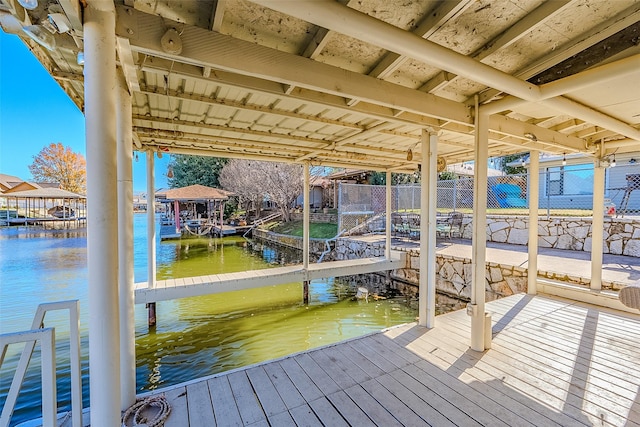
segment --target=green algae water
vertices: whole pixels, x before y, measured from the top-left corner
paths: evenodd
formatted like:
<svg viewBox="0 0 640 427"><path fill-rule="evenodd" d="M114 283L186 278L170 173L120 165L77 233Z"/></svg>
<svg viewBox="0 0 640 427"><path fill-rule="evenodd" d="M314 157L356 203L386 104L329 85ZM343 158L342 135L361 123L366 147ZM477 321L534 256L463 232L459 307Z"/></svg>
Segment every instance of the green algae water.
<svg viewBox="0 0 640 427"><path fill-rule="evenodd" d="M353 282L329 279L310 283L310 304L302 304L302 283L295 283L157 303L157 326L150 330L147 326L147 314L144 305L135 306L136 330L137 389L140 393L339 341L415 320L417 303L414 299L400 295L377 301L353 300L355 289ZM43 302L80 299L83 366L84 405L88 406L88 277L86 265L86 231L47 231L17 227L0 228L0 334L29 329L38 304ZM299 253L291 253L235 237L219 239L187 239L157 243L157 278L185 277L259 269L299 262ZM55 326L57 335L58 386L59 410L69 409L70 396L68 376L68 322L63 315L47 314L45 326ZM40 416L41 397L38 355L36 351L14 413L12 425ZM134 218L134 260L136 281L146 281L146 216L137 214ZM0 405L4 402L21 348L12 345L0 373Z"/></svg>

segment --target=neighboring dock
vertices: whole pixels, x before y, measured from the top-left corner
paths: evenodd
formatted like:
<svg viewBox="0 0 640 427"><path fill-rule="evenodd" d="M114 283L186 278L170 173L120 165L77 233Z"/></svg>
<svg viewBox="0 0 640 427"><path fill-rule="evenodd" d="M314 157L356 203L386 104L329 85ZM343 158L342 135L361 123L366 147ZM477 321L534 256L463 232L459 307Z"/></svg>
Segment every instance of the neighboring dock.
<svg viewBox="0 0 640 427"><path fill-rule="evenodd" d="M253 226L249 225L241 226L221 225L214 225L212 228L212 233L216 236L221 237L233 235L238 235L243 234Z"/></svg>

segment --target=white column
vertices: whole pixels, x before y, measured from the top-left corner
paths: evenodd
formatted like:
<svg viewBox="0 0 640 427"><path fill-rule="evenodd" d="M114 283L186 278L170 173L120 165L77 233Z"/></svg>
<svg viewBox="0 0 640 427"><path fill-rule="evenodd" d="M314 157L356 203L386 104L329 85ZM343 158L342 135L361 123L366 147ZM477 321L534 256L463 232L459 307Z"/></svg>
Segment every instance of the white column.
<svg viewBox="0 0 640 427"><path fill-rule="evenodd" d="M151 151L147 151L146 156L147 178L147 244L148 248L147 250L148 258L147 262L148 268L148 284L149 288L155 288L156 280L156 237L155 214L155 186L154 153Z"/></svg>
<svg viewBox="0 0 640 427"><path fill-rule="evenodd" d="M489 116L476 108L476 123L475 136L476 142L474 151L475 163L474 196L473 209L474 213L472 239L472 281L471 304L471 348L476 351L485 351L484 333L485 321L485 314L486 258L486 226L487 204L487 191L488 131L488 122Z"/></svg>
<svg viewBox="0 0 640 427"><path fill-rule="evenodd" d="M385 252L385 258L390 261L391 257L391 230L392 204L392 200L391 195L392 191L391 180L391 172L387 170L386 175L386 221Z"/></svg>
<svg viewBox="0 0 640 427"><path fill-rule="evenodd" d="M600 163L597 159L594 165L593 210L591 239L591 281L590 288L594 290L600 290L602 286L603 241L604 227L604 202L605 180L605 168L600 166Z"/></svg>
<svg viewBox="0 0 640 427"><path fill-rule="evenodd" d="M118 295L118 250L116 158L116 80L115 41L115 10L112 2L89 2L84 11L84 41L85 59L84 72L87 168L87 215L88 233L87 237L89 302L89 350L91 425L95 427L105 426L112 427L120 424L120 353Z"/></svg>
<svg viewBox="0 0 640 427"><path fill-rule="evenodd" d="M303 211L303 266L306 271L309 265L309 232L310 214L309 210L310 192L310 172L309 168L310 166L307 161L304 165Z"/></svg>
<svg viewBox="0 0 640 427"><path fill-rule="evenodd" d="M438 138L436 133L423 130L421 138L421 190L420 195L421 199L420 242L420 256L419 263L420 267L419 286L419 324L428 328L433 328L435 323L435 298L436 288L435 284L436 248L435 224L436 220L437 194L437 144Z"/></svg>
<svg viewBox="0 0 640 427"><path fill-rule="evenodd" d="M174 219L175 233L177 234L181 232L180 217L180 205L178 200L174 200Z"/></svg>
<svg viewBox="0 0 640 427"><path fill-rule="evenodd" d="M118 103L117 114L117 169L118 191L118 241L119 275L120 329L121 397L121 410L125 410L135 403L136 399L135 323L134 314L133 215L133 200L132 167L133 154L132 145L132 112L131 97L122 71L120 68L117 78L118 87L117 96Z"/></svg>
<svg viewBox="0 0 640 427"><path fill-rule="evenodd" d="M539 203L539 151L533 149L530 153L529 182L529 220L528 253L528 294L535 295L537 292L537 276L538 266L537 262L538 252L538 219L539 215L538 211Z"/></svg>

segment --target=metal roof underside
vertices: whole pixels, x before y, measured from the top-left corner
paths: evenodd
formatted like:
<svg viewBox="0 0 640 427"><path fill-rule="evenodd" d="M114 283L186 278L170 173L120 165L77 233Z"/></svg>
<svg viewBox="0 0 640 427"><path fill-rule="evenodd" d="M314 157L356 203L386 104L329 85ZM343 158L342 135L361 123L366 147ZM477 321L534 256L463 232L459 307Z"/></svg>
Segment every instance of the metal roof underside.
<svg viewBox="0 0 640 427"><path fill-rule="evenodd" d="M374 170L414 171L420 159L419 142L423 129L439 132L438 155L453 163L473 159L475 102L494 111L490 119L489 154L495 156L537 149L554 154L584 152L598 156L640 149L640 1L627 0L512 0L462 0L458 1L362 0L354 1L204 0L178 1L116 0L118 59L132 93L134 138L137 150L144 150L296 162ZM83 49L81 5L71 0L40 0L37 8L27 12L14 0L0 0L0 23L5 31L18 33L36 56L80 108L83 104L83 69L76 61L77 53ZM43 24L50 13L64 13L72 30L55 34L56 48L51 52L27 37L16 24ZM407 161L407 150L414 152L413 159Z"/></svg>

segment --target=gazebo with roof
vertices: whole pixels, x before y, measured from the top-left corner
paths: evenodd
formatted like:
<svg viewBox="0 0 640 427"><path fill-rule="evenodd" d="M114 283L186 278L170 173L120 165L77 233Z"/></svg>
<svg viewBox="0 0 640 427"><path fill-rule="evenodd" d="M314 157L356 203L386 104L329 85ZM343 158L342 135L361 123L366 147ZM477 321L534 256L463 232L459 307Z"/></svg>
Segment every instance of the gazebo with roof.
<svg viewBox="0 0 640 427"><path fill-rule="evenodd" d="M200 228L204 225L202 220L210 225L214 225L216 222L221 225L223 223L224 203L232 193L221 189L210 187L198 184L166 190L163 194L163 198L159 200L167 206L166 215L172 217L176 232L179 234L181 230L181 224L186 227L195 227Z"/></svg>

